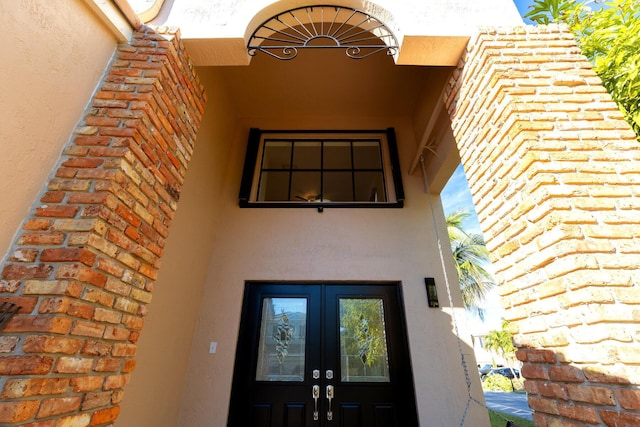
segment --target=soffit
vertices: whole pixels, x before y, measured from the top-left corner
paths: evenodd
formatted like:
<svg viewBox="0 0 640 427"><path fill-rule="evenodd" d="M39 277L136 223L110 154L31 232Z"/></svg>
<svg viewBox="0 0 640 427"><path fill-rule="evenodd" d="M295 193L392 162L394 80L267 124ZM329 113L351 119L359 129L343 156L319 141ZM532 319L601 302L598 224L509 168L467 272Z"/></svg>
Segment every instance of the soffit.
<svg viewBox="0 0 640 427"><path fill-rule="evenodd" d="M289 61L281 61L260 53L252 58L249 66L200 67L203 72L212 67L222 77L239 117L270 117L320 115L324 116L349 115L381 117L413 116L418 105L432 94L437 97L450 72L450 67L428 67L395 65L391 57L381 53L359 60L349 59L342 50L314 50L300 52L297 58Z"/></svg>

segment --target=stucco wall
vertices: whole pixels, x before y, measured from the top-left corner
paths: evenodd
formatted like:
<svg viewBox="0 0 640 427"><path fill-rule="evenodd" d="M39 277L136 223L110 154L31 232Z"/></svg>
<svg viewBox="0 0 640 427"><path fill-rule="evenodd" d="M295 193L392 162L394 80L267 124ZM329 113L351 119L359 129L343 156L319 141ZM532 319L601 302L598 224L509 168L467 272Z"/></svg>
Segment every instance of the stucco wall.
<svg viewBox="0 0 640 427"><path fill-rule="evenodd" d="M169 242L162 272L155 290L153 306L147 319L138 357L138 367L124 401L121 422L125 425L172 425L177 410L176 391L182 380L178 374L167 370L183 369L189 351L190 359L183 386L178 426L224 425L226 421L244 285L245 280L402 280L419 412L424 425L453 425L458 423L466 402L467 392L454 335L433 225L421 177L403 175L407 203L405 209L327 209L322 213L308 209L239 209L237 199L249 126L270 129L287 127L314 128L380 128L395 126L398 136L403 171L414 154L414 131L411 120L398 117L367 119L363 118L317 117L293 123L281 120L250 118L231 119L231 113L219 109L226 101L214 68L198 70L211 98L176 219L176 231ZM423 277L436 277L444 310L428 309ZM487 413L474 409L468 416L481 426ZM437 217L442 218L438 196L432 196ZM217 353L208 354L210 341L217 341ZM186 348L190 332L195 332L191 348ZM447 238L443 224L439 223L439 234ZM207 266L202 260L212 250ZM203 282L203 268L208 268ZM473 383L479 394L479 383ZM441 393L444 387L451 393ZM454 305L461 306L457 297Z"/></svg>
<svg viewBox="0 0 640 427"><path fill-rule="evenodd" d="M115 39L80 0L59 2L54 9L47 0L28 1L0 1L0 38L4 41L0 52L0 115L2 122L0 129L0 193L4 197L0 207L0 257L4 256L13 237L58 159L63 146L68 140L73 128L80 118L115 48Z"/></svg>

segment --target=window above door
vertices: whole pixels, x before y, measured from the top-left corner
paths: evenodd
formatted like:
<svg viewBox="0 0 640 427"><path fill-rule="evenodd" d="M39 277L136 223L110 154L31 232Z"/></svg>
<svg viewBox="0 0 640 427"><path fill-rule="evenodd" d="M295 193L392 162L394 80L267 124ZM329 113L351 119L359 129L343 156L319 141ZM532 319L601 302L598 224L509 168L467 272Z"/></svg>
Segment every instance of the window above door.
<svg viewBox="0 0 640 427"><path fill-rule="evenodd" d="M402 185L394 130L360 131L267 131L253 128L250 132L239 199L241 207L309 207L313 208L336 207L398 208L403 206L404 194Z"/></svg>

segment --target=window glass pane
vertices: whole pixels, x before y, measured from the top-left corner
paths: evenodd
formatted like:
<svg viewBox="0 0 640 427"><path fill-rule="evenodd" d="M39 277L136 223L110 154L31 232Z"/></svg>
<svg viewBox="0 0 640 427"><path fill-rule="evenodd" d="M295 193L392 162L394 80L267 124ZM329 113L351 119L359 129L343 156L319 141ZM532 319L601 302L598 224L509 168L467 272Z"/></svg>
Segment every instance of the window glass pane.
<svg viewBox="0 0 640 427"><path fill-rule="evenodd" d="M296 141L294 145L293 169L321 169L321 152L322 146L320 142L301 141Z"/></svg>
<svg viewBox="0 0 640 427"><path fill-rule="evenodd" d="M340 342L341 382L390 382L384 314L383 300L378 298L360 299L340 298L339 302L340 328Z"/></svg>
<svg viewBox="0 0 640 427"><path fill-rule="evenodd" d="M263 157L262 169L289 169L291 160L291 142L283 141L274 141L265 141Z"/></svg>
<svg viewBox="0 0 640 427"><path fill-rule="evenodd" d="M347 141L325 141L324 146L324 169L352 169L351 160L351 143Z"/></svg>
<svg viewBox="0 0 640 427"><path fill-rule="evenodd" d="M305 362L306 326L307 302L306 298L265 298L263 302L256 374L256 381L275 381L304 382Z"/></svg>
<svg viewBox="0 0 640 427"><path fill-rule="evenodd" d="M345 202L354 201L353 196L352 172L333 172L324 172L323 179L324 201L341 202Z"/></svg>
<svg viewBox="0 0 640 427"><path fill-rule="evenodd" d="M308 201L310 202L319 200L321 191L321 172L292 172L291 194L290 199L292 201Z"/></svg>
<svg viewBox="0 0 640 427"><path fill-rule="evenodd" d="M288 192L289 186L289 178L290 174L289 171L282 172L278 171L262 171L260 178L260 182L258 192L258 201L289 201L289 196Z"/></svg>
<svg viewBox="0 0 640 427"><path fill-rule="evenodd" d="M383 173L384 172L354 172L355 186L355 200L362 202L386 202L386 198Z"/></svg>
<svg viewBox="0 0 640 427"><path fill-rule="evenodd" d="M379 141L357 141L353 143L354 167L356 169L381 169L382 167L380 144Z"/></svg>

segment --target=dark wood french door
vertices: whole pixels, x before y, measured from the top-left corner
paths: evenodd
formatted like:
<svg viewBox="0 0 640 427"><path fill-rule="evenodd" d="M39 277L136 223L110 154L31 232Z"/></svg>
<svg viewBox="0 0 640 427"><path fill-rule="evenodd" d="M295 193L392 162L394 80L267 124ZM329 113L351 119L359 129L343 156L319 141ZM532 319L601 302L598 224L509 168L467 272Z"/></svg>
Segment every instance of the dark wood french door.
<svg viewBox="0 0 640 427"><path fill-rule="evenodd" d="M301 283L297 284L247 283L245 292L235 366L228 426L233 427L410 427L418 425L410 360L402 310L399 284L371 284Z"/></svg>

